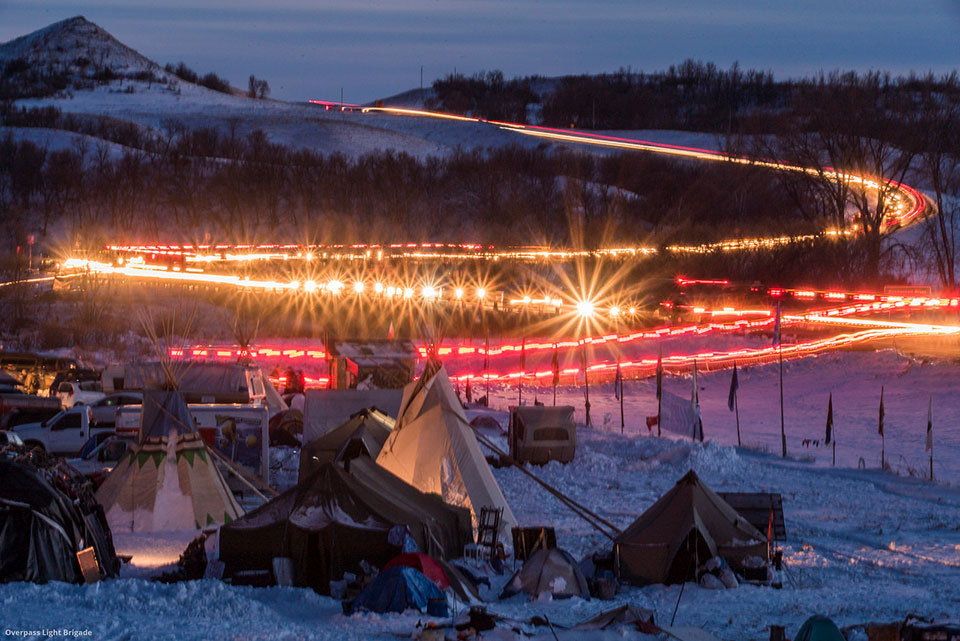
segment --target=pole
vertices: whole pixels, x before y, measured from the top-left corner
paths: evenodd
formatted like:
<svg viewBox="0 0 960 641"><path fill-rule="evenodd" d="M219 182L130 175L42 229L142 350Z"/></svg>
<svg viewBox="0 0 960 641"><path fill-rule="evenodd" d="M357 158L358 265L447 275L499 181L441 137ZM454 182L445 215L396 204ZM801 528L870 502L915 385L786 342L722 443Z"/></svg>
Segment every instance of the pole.
<svg viewBox="0 0 960 641"><path fill-rule="evenodd" d="M832 465L835 466L836 464L836 442L835 437L832 443Z"/></svg>
<svg viewBox="0 0 960 641"><path fill-rule="evenodd" d="M736 423L738 442L738 447L742 446L741 439L741 435L739 418L738 401L738 390L734 390L734 401L735 409Z"/></svg>
<svg viewBox="0 0 960 641"><path fill-rule="evenodd" d="M585 386L584 390L585 396L585 417L586 419L585 424L592 428L592 424L590 416L590 409L588 373L586 357L585 344L581 338L581 355L584 374L584 380Z"/></svg>
<svg viewBox="0 0 960 641"><path fill-rule="evenodd" d="M787 453L785 433L784 414L783 387L783 372L782 349L782 345L778 343L779 363L780 400L781 433L782 457L785 458Z"/></svg>
<svg viewBox="0 0 960 641"><path fill-rule="evenodd" d="M624 391L622 373L620 369L620 364L618 358L618 367L617 371L619 376L619 398L620 404L621 426L621 434L623 435L625 431L624 406Z"/></svg>

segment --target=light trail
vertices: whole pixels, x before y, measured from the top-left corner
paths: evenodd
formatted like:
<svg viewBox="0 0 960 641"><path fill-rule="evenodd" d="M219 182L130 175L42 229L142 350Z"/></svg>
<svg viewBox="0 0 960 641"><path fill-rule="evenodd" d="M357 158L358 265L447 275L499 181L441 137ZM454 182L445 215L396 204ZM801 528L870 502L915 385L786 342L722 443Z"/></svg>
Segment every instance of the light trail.
<svg viewBox="0 0 960 641"><path fill-rule="evenodd" d="M879 191L882 187L876 178L851 174L827 167L822 170L794 165L778 161L765 160L733 155L718 151L653 142L588 132L489 120L481 118L458 116L433 111L387 107L363 107L362 113L384 113L394 115L451 119L492 125L511 132L561 142L657 153L708 161L719 161L767 168L779 171L787 171L818 175L822 174L835 181L861 185L873 191ZM916 189L899 182L890 182L883 187L897 193L892 199L893 210L885 214L882 226L887 231L907 225L918 218L927 208L927 200Z"/></svg>

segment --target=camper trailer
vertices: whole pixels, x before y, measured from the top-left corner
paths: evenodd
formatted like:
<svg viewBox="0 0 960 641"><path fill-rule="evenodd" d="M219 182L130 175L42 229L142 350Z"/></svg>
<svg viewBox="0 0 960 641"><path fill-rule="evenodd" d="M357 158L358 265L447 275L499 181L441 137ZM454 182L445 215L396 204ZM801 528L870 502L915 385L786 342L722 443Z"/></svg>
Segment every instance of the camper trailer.
<svg viewBox="0 0 960 641"><path fill-rule="evenodd" d="M511 407L508 438L509 442L510 456L519 463L528 462L541 465L553 460L567 463L574 459L576 444L576 425L574 421L574 408L570 406L537 406L527 406Z"/></svg>

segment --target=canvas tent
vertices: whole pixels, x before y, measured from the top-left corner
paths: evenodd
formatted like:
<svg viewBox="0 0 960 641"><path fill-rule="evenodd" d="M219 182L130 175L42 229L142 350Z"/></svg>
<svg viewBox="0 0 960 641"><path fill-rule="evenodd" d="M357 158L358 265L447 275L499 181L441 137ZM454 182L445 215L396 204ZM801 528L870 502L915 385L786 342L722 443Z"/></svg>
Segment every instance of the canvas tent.
<svg viewBox="0 0 960 641"><path fill-rule="evenodd" d="M358 412L343 424L304 446L301 451L299 473L299 481L305 480L324 463L365 456L375 460L395 424L395 420L375 408L369 408Z"/></svg>
<svg viewBox="0 0 960 641"><path fill-rule="evenodd" d="M476 524L482 507L502 508L501 532L504 536L517 526L517 521L493 475L454 391L444 367L433 360L420 379L405 386L397 424L377 457L377 463L422 491L439 495L445 502L470 509Z"/></svg>
<svg viewBox="0 0 960 641"><path fill-rule="evenodd" d="M139 441L135 446L130 448L98 490L96 499L104 506L111 529L144 532L192 529L200 529L209 525L228 523L241 515L242 511L217 468L210 453L200 435L192 429L193 420L181 394L177 391L144 390Z"/></svg>
<svg viewBox="0 0 960 641"><path fill-rule="evenodd" d="M565 598L575 596L586 598L590 596L587 581L574 558L567 552L558 548L554 548L547 550L542 549L535 551L506 585L500 596L504 598L523 592L535 597L545 592L550 594L553 598Z"/></svg>
<svg viewBox="0 0 960 641"><path fill-rule="evenodd" d="M329 431L349 420L352 415L366 408L375 407L392 418L398 417L403 394L403 389L388 389L366 390L348 389L342 390L324 389L314 390L305 391L303 442L310 443Z"/></svg>
<svg viewBox="0 0 960 641"><path fill-rule="evenodd" d="M307 480L220 530L220 557L226 567L225 577L244 572L269 570L275 557L290 557L293 562L293 582L296 586L311 587L325 594L329 592L329 581L341 579L345 571L357 572L361 559L381 568L401 551L389 541L389 532L395 525L406 526L420 549L438 558L458 556L470 538L470 519L466 510L447 505L416 490L365 457L348 462L349 470L339 463L325 463Z"/></svg>
<svg viewBox="0 0 960 641"><path fill-rule="evenodd" d="M766 538L703 483L692 469L615 539L615 552L616 566L621 578L638 583L680 583L692 577L698 565L715 556L724 557L734 570L739 570L742 560L748 556L767 558Z"/></svg>

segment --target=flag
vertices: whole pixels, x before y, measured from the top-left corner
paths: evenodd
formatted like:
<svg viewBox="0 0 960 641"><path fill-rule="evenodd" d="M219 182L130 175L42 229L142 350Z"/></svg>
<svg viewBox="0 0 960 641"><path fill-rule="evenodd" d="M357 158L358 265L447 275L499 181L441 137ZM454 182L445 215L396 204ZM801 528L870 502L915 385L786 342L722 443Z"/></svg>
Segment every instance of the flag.
<svg viewBox="0 0 960 641"><path fill-rule="evenodd" d="M559 384L560 379L559 364L558 353L558 349L556 344L554 344L553 356L552 357L551 364L553 375L553 385L556 386Z"/></svg>
<svg viewBox="0 0 960 641"><path fill-rule="evenodd" d="M829 397L828 404L828 411L826 423L825 444L828 445L832 443L833 420L832 397L832 392Z"/></svg>
<svg viewBox="0 0 960 641"><path fill-rule="evenodd" d="M388 331L387 335L387 339L390 340L394 339L395 335L395 330L393 322L391 321Z"/></svg>
<svg viewBox="0 0 960 641"><path fill-rule="evenodd" d="M775 347L779 345L781 341L781 307L779 299L777 303L775 324L773 340L773 346Z"/></svg>
<svg viewBox="0 0 960 641"><path fill-rule="evenodd" d="M617 400L621 400L623 393L622 389L623 387L623 381L621 368L619 359L618 359L615 378L614 387L615 397Z"/></svg>
<svg viewBox="0 0 960 641"><path fill-rule="evenodd" d="M884 387L882 386L881 390L881 394L879 410L878 430L878 434L884 437L884 414L885 416L884 407Z"/></svg>
<svg viewBox="0 0 960 641"><path fill-rule="evenodd" d="M728 407L730 411L734 411L736 394L739 387L737 366L735 363L732 375L728 399Z"/></svg>
<svg viewBox="0 0 960 641"><path fill-rule="evenodd" d="M659 420L658 416L646 416L646 424L648 428L648 431L652 431L652 427L659 424Z"/></svg>
<svg viewBox="0 0 960 641"><path fill-rule="evenodd" d="M928 416L926 432L926 440L925 451L929 451L932 452L933 445L932 434L932 394L929 399L928 410Z"/></svg>
<svg viewBox="0 0 960 641"><path fill-rule="evenodd" d="M483 368L485 373L489 370L489 336L486 336L485 340L484 355L484 359Z"/></svg>
<svg viewBox="0 0 960 641"><path fill-rule="evenodd" d="M693 439L703 441L702 418L699 403L697 377L697 361L694 359L691 399L691 406L693 417Z"/></svg>
<svg viewBox="0 0 960 641"><path fill-rule="evenodd" d="M772 542L773 538L774 520L774 511L775 510L771 509L769 515L767 534L768 542Z"/></svg>
<svg viewBox="0 0 960 641"><path fill-rule="evenodd" d="M663 375L662 358L662 344L659 349L658 358L656 372L656 395L658 400L660 400L662 396L662 379Z"/></svg>
<svg viewBox="0 0 960 641"><path fill-rule="evenodd" d="M526 364L525 341L525 337L522 338L521 349L520 368L523 375L526 371Z"/></svg>
<svg viewBox="0 0 960 641"><path fill-rule="evenodd" d="M471 378L473 377L468 377L466 381L465 394L466 399L468 403L473 403L471 384Z"/></svg>

